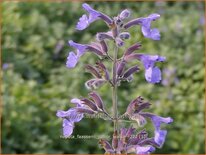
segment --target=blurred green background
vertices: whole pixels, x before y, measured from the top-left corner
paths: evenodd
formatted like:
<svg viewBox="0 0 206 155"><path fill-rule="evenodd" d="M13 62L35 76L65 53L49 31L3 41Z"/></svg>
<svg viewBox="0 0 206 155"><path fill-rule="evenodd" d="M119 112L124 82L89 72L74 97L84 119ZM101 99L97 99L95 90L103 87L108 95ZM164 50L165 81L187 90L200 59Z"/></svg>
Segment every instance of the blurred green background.
<svg viewBox="0 0 206 155"><path fill-rule="evenodd" d="M81 60L76 68L70 70L65 67L65 63L68 52L73 49L67 45L67 41L71 39L81 43L88 43L94 40L95 33L107 31L107 27L101 20L94 23L87 29L79 32L75 30L75 26L80 16L84 13L80 2L55 3L49 2L23 2L19 3L11 2L2 3L3 9L2 42L3 104L2 129L2 153L103 153L102 149L98 148L98 139L60 139L62 120L56 117L56 112L58 109L67 110L71 105L69 102L71 98L83 96L87 97L88 90L84 87L84 82L92 76L84 71L84 64L89 63L94 64L98 58L90 54L86 54ZM162 83L154 85L147 83L144 78L144 70L135 75L132 83L124 83L119 87L118 96L120 113L123 113L125 109L131 100L140 95L146 99L153 103L151 111L157 114L165 117L170 116L175 119L173 123L164 127L168 130L168 134L166 142L162 149L157 149L156 153L205 153L204 146L205 142L204 105L204 28L205 24L204 17L204 2L91 2L93 7L111 16L115 16L123 9L128 8L132 10L132 17L145 17L150 14L155 12L161 14L161 18L152 23L152 27L157 27L160 31L162 36L160 41L153 41L143 37L138 26L130 29L132 37L126 44L125 48L140 40L143 46L141 52L156 54L168 57L166 62L157 64L163 72L163 79ZM88 119L86 118L75 125L74 135L111 135L112 131L112 124L100 119ZM98 89L104 101L109 112L111 112L111 89L106 85ZM148 126L150 131L153 130L152 126ZM128 126L128 123L119 126Z"/></svg>

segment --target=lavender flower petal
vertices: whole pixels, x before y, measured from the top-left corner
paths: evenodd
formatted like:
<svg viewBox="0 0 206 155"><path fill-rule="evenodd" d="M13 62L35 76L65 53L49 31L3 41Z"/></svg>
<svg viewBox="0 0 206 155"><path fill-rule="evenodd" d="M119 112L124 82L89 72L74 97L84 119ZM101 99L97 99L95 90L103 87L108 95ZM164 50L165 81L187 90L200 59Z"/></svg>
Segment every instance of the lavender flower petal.
<svg viewBox="0 0 206 155"><path fill-rule="evenodd" d="M137 146L136 149L136 154L149 154L155 151L155 148L152 146Z"/></svg>
<svg viewBox="0 0 206 155"><path fill-rule="evenodd" d="M71 47L76 48L77 52L77 56L79 57L83 55L86 51L86 49L89 47L86 45L80 44L75 42L71 40L68 41L70 42L68 42L70 46L73 46Z"/></svg>
<svg viewBox="0 0 206 155"><path fill-rule="evenodd" d="M154 66L155 62L163 62L167 59L166 58L158 55L148 55L142 54L142 56L141 54L139 58L143 64L145 68L146 69L147 69Z"/></svg>
<svg viewBox="0 0 206 155"><path fill-rule="evenodd" d="M76 65L79 59L79 58L74 52L70 52L67 58L66 65L66 67L70 68L74 68Z"/></svg>
<svg viewBox="0 0 206 155"><path fill-rule="evenodd" d="M151 68L146 69L145 74L145 80L146 78L147 82L155 84L153 83L159 83L161 80L161 72L159 68L157 67L153 67L155 68L149 67Z"/></svg>
<svg viewBox="0 0 206 155"><path fill-rule="evenodd" d="M162 122L163 123L169 124L173 122L173 119L170 117L166 117L166 118L158 116L154 114L150 113L140 113L142 116L150 118L153 123L153 124L155 128L155 130L158 130L156 131L160 130L160 126Z"/></svg>
<svg viewBox="0 0 206 155"><path fill-rule="evenodd" d="M164 145L162 144L164 144L167 133L167 131L165 130L157 130L159 131L155 131L155 135L154 140L156 143L156 145L157 143L160 148Z"/></svg>
<svg viewBox="0 0 206 155"><path fill-rule="evenodd" d="M81 16L76 26L76 29L79 30L83 30L89 26L88 18L86 14L83 14L82 17Z"/></svg>
<svg viewBox="0 0 206 155"><path fill-rule="evenodd" d="M56 114L58 118L59 117L62 118L66 118L71 122L77 122L82 121L80 120L84 117L83 116L82 114L78 114L76 110L76 108L70 108L69 110L65 111L62 110L58 110Z"/></svg>
<svg viewBox="0 0 206 155"><path fill-rule="evenodd" d="M165 61L165 57L160 56L156 55L140 55L139 60L140 58L140 60L143 64L145 68L146 72L145 70L145 78L148 82L152 83L156 83L160 82L161 78L161 72L159 68L158 67L154 67L155 62L161 62Z"/></svg>
<svg viewBox="0 0 206 155"><path fill-rule="evenodd" d="M66 119L63 119L63 125L62 123L63 131L63 136L67 138L68 137L73 133L74 125L74 124Z"/></svg>
<svg viewBox="0 0 206 155"><path fill-rule="evenodd" d="M77 98L73 98L73 100L72 98L70 102L74 104L78 107L83 107L82 101L81 100Z"/></svg>
<svg viewBox="0 0 206 155"><path fill-rule="evenodd" d="M120 19L123 20L129 17L131 13L130 12L128 9L126 9L122 11L119 16Z"/></svg>
<svg viewBox="0 0 206 155"><path fill-rule="evenodd" d="M142 32L145 37L148 38L155 40L160 40L160 35L159 30L155 28L151 29L151 21L153 21L159 18L161 16L158 14L152 14L150 15L146 18L142 19L141 23L142 27Z"/></svg>

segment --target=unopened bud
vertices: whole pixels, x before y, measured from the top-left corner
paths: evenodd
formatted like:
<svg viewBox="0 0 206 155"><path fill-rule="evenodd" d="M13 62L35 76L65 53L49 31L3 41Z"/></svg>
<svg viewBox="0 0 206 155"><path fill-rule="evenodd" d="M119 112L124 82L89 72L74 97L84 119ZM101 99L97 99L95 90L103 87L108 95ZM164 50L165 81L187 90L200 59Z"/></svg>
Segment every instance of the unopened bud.
<svg viewBox="0 0 206 155"><path fill-rule="evenodd" d="M126 9L122 11L119 16L121 20L122 18L122 20L129 17L130 15L130 11L127 9Z"/></svg>
<svg viewBox="0 0 206 155"><path fill-rule="evenodd" d="M119 37L124 40L125 39L129 39L130 37L130 33L126 32L123 32L119 34Z"/></svg>
<svg viewBox="0 0 206 155"><path fill-rule="evenodd" d="M119 37L115 39L116 44L118 47L122 47L124 45L124 41L120 38Z"/></svg>
<svg viewBox="0 0 206 155"><path fill-rule="evenodd" d="M125 61L121 61L118 66L117 69L117 75L120 76L121 76L125 68L126 62Z"/></svg>

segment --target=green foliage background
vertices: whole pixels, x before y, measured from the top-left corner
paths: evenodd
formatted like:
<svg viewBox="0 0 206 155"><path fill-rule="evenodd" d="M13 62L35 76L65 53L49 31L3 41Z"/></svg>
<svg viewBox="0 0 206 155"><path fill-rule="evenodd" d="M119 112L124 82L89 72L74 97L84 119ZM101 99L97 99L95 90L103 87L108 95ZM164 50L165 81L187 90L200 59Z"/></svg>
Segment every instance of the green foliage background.
<svg viewBox="0 0 206 155"><path fill-rule="evenodd" d="M70 106L69 100L74 97L87 96L88 91L84 86L84 82L91 77L88 73L83 72L83 65L87 63L94 64L97 57L87 54L83 57L75 69L69 70L65 67L65 63L68 52L72 49L67 45L67 41L71 39L81 43L87 43L91 41L97 32L107 30L106 25L102 21L98 21L93 24L86 30L79 32L75 30L75 26L80 16L84 13L80 2L54 3L50 2L23 2L19 3L13 2L2 2L3 9L2 42L2 55L3 65L8 64L7 68L2 70L3 74L3 83L2 87L3 95L2 140L3 153L104 153L97 145L98 139L61 139L61 119L58 119L55 114L58 109L67 110ZM122 113L131 100L140 95L152 103L152 111L164 117L169 116L175 119L172 124L164 127L169 131L166 142L162 149L157 149L156 153L204 153L204 145L205 141L204 137L204 62L204 2L92 2L93 7L111 16L116 15L123 9L128 8L132 10L132 17L137 17L146 16L152 13L156 12L161 14L161 18L153 23L153 27L157 27L160 31L162 36L160 41L154 41L144 38L141 33L139 27L135 27L131 29L132 39L127 42L125 48L131 44L141 40L143 47L141 52L163 55L167 57L167 63L158 64L162 70L169 69L171 72L165 72L163 78L167 83L167 85L159 84L153 85L146 82L144 78L144 71L136 74L132 83L123 83L118 92L119 108ZM112 129L112 124L103 120L93 119L85 119L75 125L74 135L111 135ZM111 89L107 86L103 86L99 91L108 109L111 113ZM150 131L153 131L152 126L148 126ZM61 49L56 49L58 44Z"/></svg>

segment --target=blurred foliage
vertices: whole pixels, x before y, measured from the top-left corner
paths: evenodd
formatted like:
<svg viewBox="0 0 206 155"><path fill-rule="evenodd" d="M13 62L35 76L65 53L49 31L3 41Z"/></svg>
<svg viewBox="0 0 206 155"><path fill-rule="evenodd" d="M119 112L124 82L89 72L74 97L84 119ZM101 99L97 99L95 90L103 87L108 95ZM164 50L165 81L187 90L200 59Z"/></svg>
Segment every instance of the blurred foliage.
<svg viewBox="0 0 206 155"><path fill-rule="evenodd" d="M84 12L79 2L56 3L48 2L37 3L25 2L18 3L14 2L3 2L2 34L3 86L2 85L3 97L2 140L3 153L104 153L97 146L98 139L61 139L61 120L56 117L56 110L61 109L67 110L70 106L69 100L74 97L86 96L88 92L84 86L84 82L91 77L88 73L83 73L83 65L86 63L94 64L97 57L87 54L83 57L75 69L69 70L65 67L65 62L68 52L73 49L67 45L67 41L71 39L81 43L87 43L91 41L98 30L103 32L107 30L106 26L102 21L98 21L82 32L75 31L75 25L79 18ZM153 41L142 37L139 27L135 27L131 29L132 39L127 42L126 47L130 44L141 41L143 45L141 52L145 52L162 55L167 57L167 62L159 65L163 71L163 80L161 84L152 85L145 81L143 71L135 75L133 83L123 83L120 87L118 92L119 108L122 114L126 107L131 100L140 95L153 103L151 111L165 117L170 116L175 119L173 124L167 126L168 132L166 143L162 149L157 149L156 153L204 153L204 130L205 126L204 121L204 30L204 2L162 2L92 2L93 7L111 16L116 15L123 9L128 8L132 10L132 17L137 17L146 16L152 13L156 12L161 14L161 18L155 22L153 22L153 26L159 29L162 36L161 41ZM108 122L96 119L86 119L76 124L75 128L74 135L110 135L112 131L112 124ZM107 107L111 113L111 90L107 85L102 87L99 91Z"/></svg>

